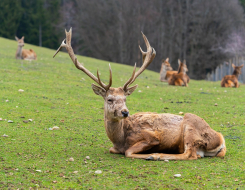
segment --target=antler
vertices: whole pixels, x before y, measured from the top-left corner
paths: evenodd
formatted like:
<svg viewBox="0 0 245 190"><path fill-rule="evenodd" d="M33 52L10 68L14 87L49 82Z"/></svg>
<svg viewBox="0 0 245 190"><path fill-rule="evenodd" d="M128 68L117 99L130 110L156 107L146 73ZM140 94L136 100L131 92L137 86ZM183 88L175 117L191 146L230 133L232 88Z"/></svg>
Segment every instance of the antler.
<svg viewBox="0 0 245 190"><path fill-rule="evenodd" d="M101 82L98 71L97 69L97 77L96 77L80 63L78 61L75 55L72 47L71 46L72 29L71 27L68 33L65 29L66 37L67 38L63 40L60 46L57 50L53 57L54 58L59 51L60 51L62 47L65 47L67 50L70 57L77 68L77 69L81 70L86 74L93 80L103 88L107 91L111 87L112 83L112 73L111 68L109 63L109 67L110 75L109 83L110 84L106 85L102 82ZM65 42L66 40L66 44Z"/></svg>
<svg viewBox="0 0 245 190"><path fill-rule="evenodd" d="M127 90L129 85L131 85L142 72L148 67L155 57L156 55L156 51L151 46L148 40L145 35L141 32L145 42L147 49L147 51L146 52L142 51L141 47L139 45L140 50L142 54L142 57L143 63L140 69L135 73L136 68L136 64L135 63L134 69L132 75L128 81L124 84L123 88L126 93Z"/></svg>

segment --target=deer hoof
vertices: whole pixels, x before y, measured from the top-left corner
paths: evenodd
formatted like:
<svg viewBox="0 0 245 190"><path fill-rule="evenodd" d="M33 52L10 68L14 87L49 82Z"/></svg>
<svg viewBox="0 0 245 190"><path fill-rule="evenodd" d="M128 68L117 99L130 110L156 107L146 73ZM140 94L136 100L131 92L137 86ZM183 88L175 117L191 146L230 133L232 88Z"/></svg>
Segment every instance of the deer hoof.
<svg viewBox="0 0 245 190"><path fill-rule="evenodd" d="M149 156L151 157L148 157L144 160L154 160L153 156Z"/></svg>

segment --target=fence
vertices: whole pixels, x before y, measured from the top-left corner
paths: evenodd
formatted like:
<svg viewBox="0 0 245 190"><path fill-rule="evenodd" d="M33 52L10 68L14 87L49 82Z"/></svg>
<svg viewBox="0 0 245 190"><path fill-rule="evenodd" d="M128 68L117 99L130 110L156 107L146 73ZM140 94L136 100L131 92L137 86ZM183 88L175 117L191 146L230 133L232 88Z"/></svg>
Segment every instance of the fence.
<svg viewBox="0 0 245 190"><path fill-rule="evenodd" d="M233 63L234 64L237 66L242 65L240 64L245 64L245 60L242 56L241 58L235 58L229 61L230 62L225 62L216 67L216 69L206 75L206 80L211 81L221 81L224 76L227 75L232 75L234 69L233 69L231 64ZM245 65L242 69L242 73L240 75L238 79L240 83L245 83Z"/></svg>

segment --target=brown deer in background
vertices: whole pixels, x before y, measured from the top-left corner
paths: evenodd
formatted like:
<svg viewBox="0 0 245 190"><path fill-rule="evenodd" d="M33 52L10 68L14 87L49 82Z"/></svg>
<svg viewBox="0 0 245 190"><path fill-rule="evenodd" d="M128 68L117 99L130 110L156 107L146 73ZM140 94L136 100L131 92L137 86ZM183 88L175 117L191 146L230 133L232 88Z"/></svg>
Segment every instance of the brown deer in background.
<svg viewBox="0 0 245 190"><path fill-rule="evenodd" d="M232 62L232 66L234 69L233 73L232 75L228 75L224 76L222 80L221 81L221 87L234 87L238 88L239 86L238 77L241 73L241 70L244 65L243 64L240 66L235 66Z"/></svg>
<svg viewBox="0 0 245 190"><path fill-rule="evenodd" d="M173 70L169 62L169 58L165 59L167 60L162 60L162 64L160 72L160 81L163 82L167 81L171 76L171 75L175 73L177 74L177 71L173 71Z"/></svg>
<svg viewBox="0 0 245 190"><path fill-rule="evenodd" d="M186 61L182 62L179 59L178 62L179 66L178 71L178 73L172 74L168 81L168 84L171 85L180 86L184 86L188 87L189 80L189 76L186 73L188 70L186 63Z"/></svg>
<svg viewBox="0 0 245 190"><path fill-rule="evenodd" d="M19 38L15 36L16 41L17 39L18 45L18 46L15 57L16 57L16 59L32 60L36 60L37 58L37 56L35 52L31 49L27 50L29 49L23 49L24 43L24 35L20 40Z"/></svg>
<svg viewBox="0 0 245 190"><path fill-rule="evenodd" d="M96 77L80 63L78 62L71 45L72 29L68 33L66 30L66 38L56 52L54 56L59 52L62 47L65 47L71 59L77 68L82 71L99 85L92 84L92 88L95 94L100 95L104 100L104 122L107 135L113 144L109 151L116 154L123 154L127 157L144 159L149 160L163 160L167 159L174 160L191 160L206 156L212 156L223 157L226 152L225 140L221 134L215 131L201 118L192 114L185 114L185 117L171 114L159 114L147 112L137 113L133 115L129 115L129 111L126 105L126 97L132 94L137 87L137 85L129 87L136 79L148 66L153 60L156 54L155 50L151 46L144 34L142 33L147 49L146 53L141 50L143 58L143 63L140 69L136 73L136 64L134 67L132 75L126 83L122 87L116 88L112 88L112 72L109 64L110 77L108 85L105 85L100 79L98 71Z"/></svg>

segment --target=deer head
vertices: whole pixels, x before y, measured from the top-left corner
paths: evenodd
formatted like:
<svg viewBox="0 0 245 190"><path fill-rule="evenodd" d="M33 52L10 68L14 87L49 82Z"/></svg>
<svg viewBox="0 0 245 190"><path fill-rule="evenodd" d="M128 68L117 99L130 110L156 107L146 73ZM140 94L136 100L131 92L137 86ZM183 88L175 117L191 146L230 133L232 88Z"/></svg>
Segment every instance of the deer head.
<svg viewBox="0 0 245 190"><path fill-rule="evenodd" d="M168 71L172 71L173 70L169 62L169 58L168 57L165 61L163 58L162 63L165 67L165 70Z"/></svg>
<svg viewBox="0 0 245 190"><path fill-rule="evenodd" d="M97 70L97 77L96 77L80 63L78 61L71 46L72 28L69 32L65 31L66 35L66 39L62 43L56 52L53 57L59 52L62 47L66 48L70 57L77 68L82 71L99 85L92 84L92 88L95 94L103 97L104 101L104 111L106 117L112 120L119 120L125 118L129 116L129 111L126 105L126 97L132 94L138 85L136 84L135 86L129 87L136 79L148 66L153 60L156 54L155 50L151 47L149 42L145 35L142 33L147 49L147 52L142 51L141 47L139 47L142 54L143 59L143 63L140 69L136 73L136 63L134 69L132 75L129 80L125 83L123 87L115 88L111 87L112 83L112 73L111 68L109 63L109 69L110 75L109 80L109 84L105 85L100 79L99 73Z"/></svg>
<svg viewBox="0 0 245 190"><path fill-rule="evenodd" d="M234 70L233 73L233 75L240 75L241 74L241 70L244 65L243 64L240 66L235 66L232 62L232 66Z"/></svg>
<svg viewBox="0 0 245 190"><path fill-rule="evenodd" d="M24 35L20 40L19 38L15 36L16 41L18 42L18 46L23 47L24 45Z"/></svg>
<svg viewBox="0 0 245 190"><path fill-rule="evenodd" d="M186 64L186 60L185 59L182 63L180 60L181 59L178 59L179 69L178 68L178 73L183 72L184 73L188 72L188 69Z"/></svg>

